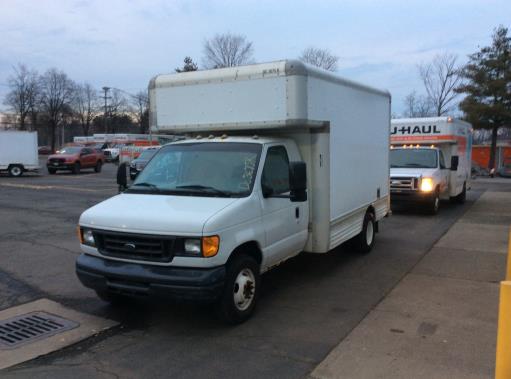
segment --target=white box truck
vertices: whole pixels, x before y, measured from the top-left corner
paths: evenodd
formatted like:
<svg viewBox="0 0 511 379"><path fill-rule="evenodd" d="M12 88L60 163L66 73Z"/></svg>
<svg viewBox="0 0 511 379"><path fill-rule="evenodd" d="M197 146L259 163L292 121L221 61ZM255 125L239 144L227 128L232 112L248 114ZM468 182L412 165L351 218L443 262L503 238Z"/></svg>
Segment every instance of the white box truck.
<svg viewBox="0 0 511 379"><path fill-rule="evenodd" d="M37 132L11 131L2 131L0 134L0 171L6 172L13 177L20 177L24 172L31 171L36 171L39 169L38 152L38 144Z"/></svg>
<svg viewBox="0 0 511 379"><path fill-rule="evenodd" d="M464 203L466 196L466 192L470 187L471 170L472 128L469 123L449 117L436 117L432 118L394 119L391 123L391 151L390 155L391 177L391 197L392 203L417 203L425 207L430 213L434 214L438 212L441 199Z"/></svg>
<svg viewBox="0 0 511 379"><path fill-rule="evenodd" d="M389 211L389 155L390 93L352 82L295 61L279 61L265 64L157 76L150 83L150 116L153 133L187 134L187 139L163 146L126 191L87 210L80 216L79 227L82 253L77 260L76 271L82 283L96 291L100 297L113 301L121 295L167 296L190 300L214 301L221 317L232 323L244 321L253 312L260 288L260 274L301 252L325 253L351 238L359 252L369 252L373 246L379 222ZM122 187L126 184L125 170L121 166L118 179Z"/></svg>

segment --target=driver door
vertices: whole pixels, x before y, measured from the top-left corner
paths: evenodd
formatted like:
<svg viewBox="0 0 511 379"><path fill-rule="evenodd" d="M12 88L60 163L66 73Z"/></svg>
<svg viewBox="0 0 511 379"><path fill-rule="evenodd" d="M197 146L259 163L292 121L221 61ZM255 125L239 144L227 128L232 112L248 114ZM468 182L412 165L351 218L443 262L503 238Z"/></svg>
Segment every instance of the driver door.
<svg viewBox="0 0 511 379"><path fill-rule="evenodd" d="M298 252L303 248L301 239L299 234L300 228L299 220L304 217L300 213L299 206L286 197L290 194L289 179L289 159L285 146L280 145L268 147L261 180L262 197L261 199L262 217L266 239L266 250L265 259L270 266L278 263L287 258L292 254Z"/></svg>

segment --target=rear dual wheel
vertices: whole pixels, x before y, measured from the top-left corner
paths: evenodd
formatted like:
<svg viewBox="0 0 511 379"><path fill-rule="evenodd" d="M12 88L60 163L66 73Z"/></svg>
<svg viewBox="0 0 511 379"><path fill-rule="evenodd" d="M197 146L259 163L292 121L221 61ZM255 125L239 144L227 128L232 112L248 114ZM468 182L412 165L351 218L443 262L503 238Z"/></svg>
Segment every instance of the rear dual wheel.
<svg viewBox="0 0 511 379"><path fill-rule="evenodd" d="M363 254L369 253L372 249L374 245L376 228L376 223L375 219L374 214L368 211L365 215L363 222L362 231L352 240L354 249Z"/></svg>
<svg viewBox="0 0 511 379"><path fill-rule="evenodd" d="M22 176L23 172L23 166L19 165L10 165L8 169L9 176L14 177L18 177Z"/></svg>

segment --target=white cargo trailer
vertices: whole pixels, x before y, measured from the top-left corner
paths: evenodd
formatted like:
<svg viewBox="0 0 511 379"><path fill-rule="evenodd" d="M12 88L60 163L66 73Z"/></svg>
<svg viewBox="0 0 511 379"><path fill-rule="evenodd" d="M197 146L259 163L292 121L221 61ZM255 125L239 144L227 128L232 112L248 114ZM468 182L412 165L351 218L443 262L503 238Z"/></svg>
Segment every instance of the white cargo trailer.
<svg viewBox="0 0 511 379"><path fill-rule="evenodd" d="M0 171L7 171L10 176L16 177L20 176L27 171L36 171L39 169L37 135L37 132L5 131L0 132Z"/></svg>
<svg viewBox="0 0 511 379"><path fill-rule="evenodd" d="M187 134L188 139L166 145L154 156L129 189L122 194L88 209L80 218L83 254L77 259L77 273L83 284L94 289L105 299L117 294L167 295L174 297L218 301L221 316L232 322L244 321L253 310L259 289L259 274L301 252L325 253L351 238L360 252L370 252L379 222L389 211L389 157L390 93L350 81L296 61L280 61L270 63L222 69L156 76L150 83L150 118L153 133ZM171 251L147 253L151 242L173 240ZM112 240L126 242L120 248Z"/></svg>

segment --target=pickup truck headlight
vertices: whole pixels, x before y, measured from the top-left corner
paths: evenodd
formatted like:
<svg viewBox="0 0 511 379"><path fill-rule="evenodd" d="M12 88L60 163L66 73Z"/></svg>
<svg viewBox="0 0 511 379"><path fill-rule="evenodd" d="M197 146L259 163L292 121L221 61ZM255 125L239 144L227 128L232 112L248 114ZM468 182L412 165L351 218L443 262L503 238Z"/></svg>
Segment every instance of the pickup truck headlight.
<svg viewBox="0 0 511 379"><path fill-rule="evenodd" d="M433 182L432 178L425 177L427 178L422 178L420 188L422 192L429 192L433 191Z"/></svg>
<svg viewBox="0 0 511 379"><path fill-rule="evenodd" d="M78 234L79 234L80 243L90 246L95 247L95 241L94 236L92 230L84 228L79 228Z"/></svg>

